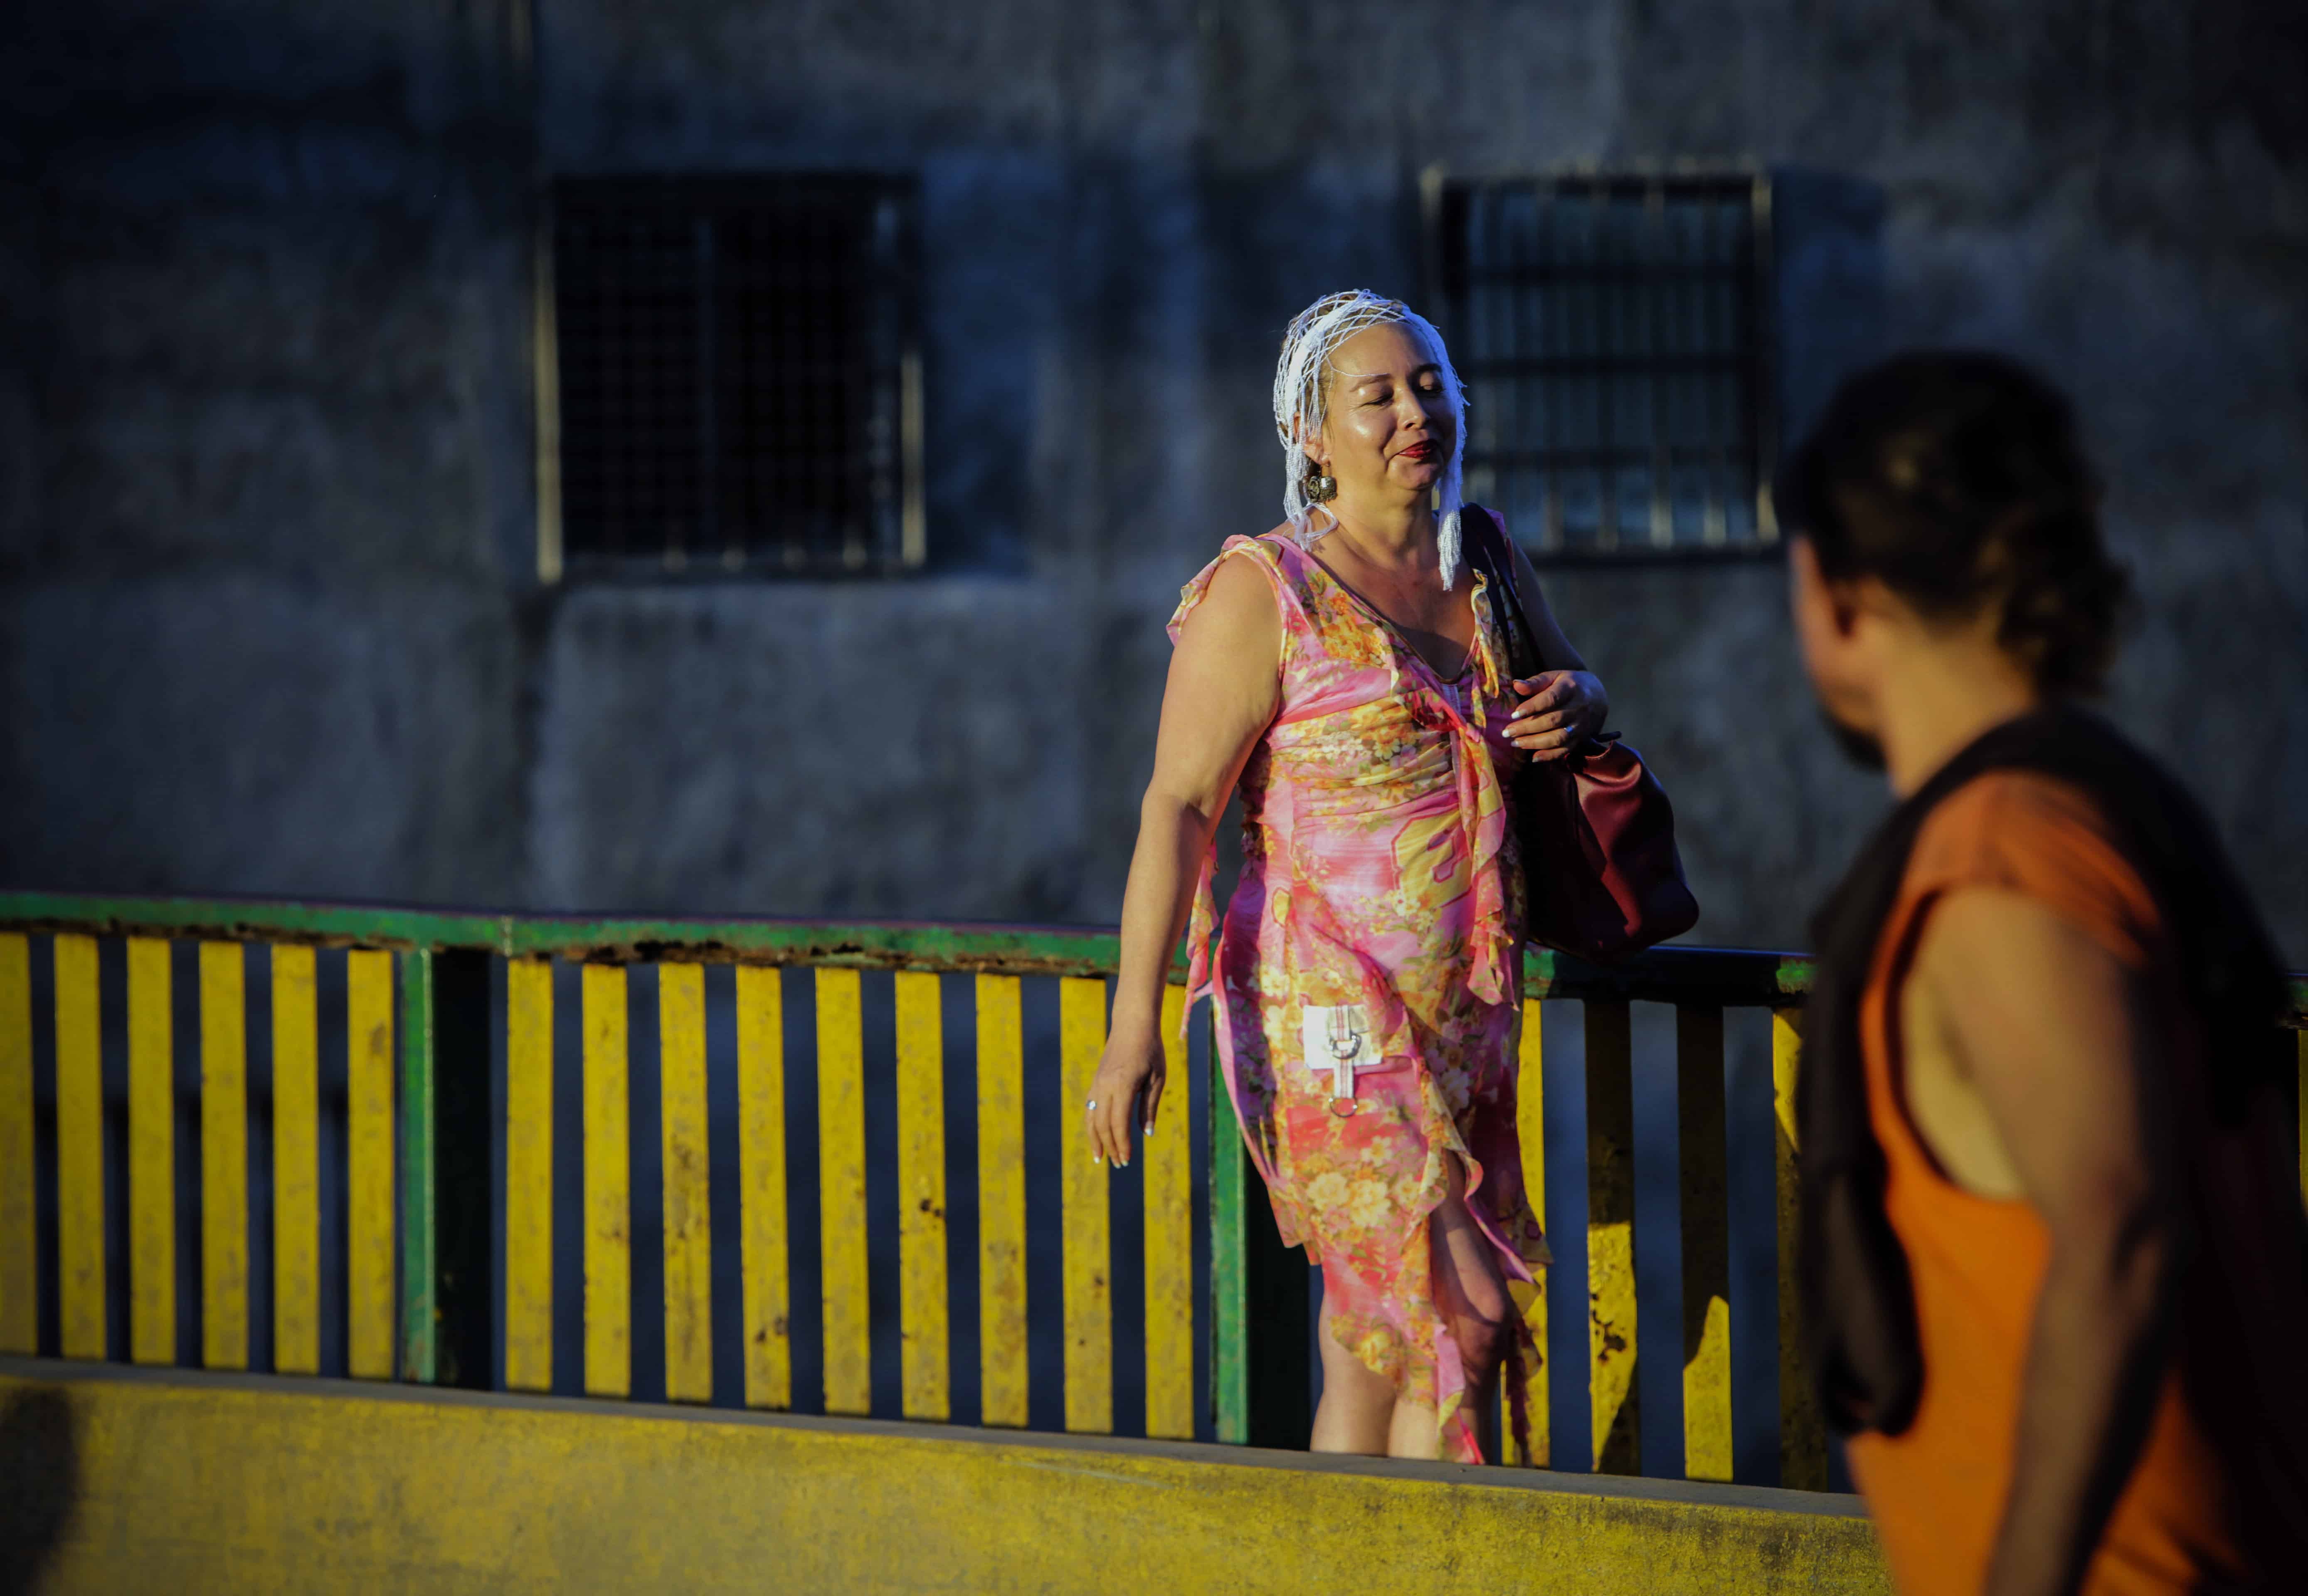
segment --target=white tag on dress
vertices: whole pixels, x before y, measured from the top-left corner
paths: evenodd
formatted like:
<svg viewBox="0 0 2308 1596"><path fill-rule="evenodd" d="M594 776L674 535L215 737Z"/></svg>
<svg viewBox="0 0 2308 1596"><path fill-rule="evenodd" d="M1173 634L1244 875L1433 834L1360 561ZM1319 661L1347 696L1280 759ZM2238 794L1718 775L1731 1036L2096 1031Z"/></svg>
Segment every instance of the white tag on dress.
<svg viewBox="0 0 2308 1596"><path fill-rule="evenodd" d="M1333 1099L1352 1099L1356 1094L1355 1078L1359 1072L1377 1068L1381 1062L1363 1005L1354 1004L1328 1007L1307 1006L1303 1012L1302 1031L1304 1055L1310 1076L1330 1077Z"/></svg>

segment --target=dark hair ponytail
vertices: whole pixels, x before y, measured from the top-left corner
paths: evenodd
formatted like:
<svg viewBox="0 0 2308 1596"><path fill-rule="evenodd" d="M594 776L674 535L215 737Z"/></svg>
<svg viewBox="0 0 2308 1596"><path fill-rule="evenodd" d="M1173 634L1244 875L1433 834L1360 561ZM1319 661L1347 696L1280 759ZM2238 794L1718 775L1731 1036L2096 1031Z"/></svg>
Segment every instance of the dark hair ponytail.
<svg viewBox="0 0 2308 1596"><path fill-rule="evenodd" d="M2015 362L1990 354L1927 353L1899 356L1847 379L1780 473L1773 492L1781 524L1811 541L1824 573L1834 579L1874 575L1927 618L1968 618L1992 604L2001 610L1999 638L2045 691L2095 691L2104 685L2130 585L2103 546L2097 511L2098 486L2080 446L2069 405L2057 390Z"/></svg>

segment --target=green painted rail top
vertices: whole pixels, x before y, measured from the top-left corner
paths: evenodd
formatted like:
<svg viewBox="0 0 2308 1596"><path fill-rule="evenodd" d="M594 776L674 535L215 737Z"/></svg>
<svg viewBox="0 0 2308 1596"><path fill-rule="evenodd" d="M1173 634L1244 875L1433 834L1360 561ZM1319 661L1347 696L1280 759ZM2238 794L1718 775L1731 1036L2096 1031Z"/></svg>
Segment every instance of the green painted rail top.
<svg viewBox="0 0 2308 1596"><path fill-rule="evenodd" d="M550 957L617 965L668 960L1057 976L1110 976L1117 966L1120 938L1114 928L895 921L513 914L464 909L258 898L143 897L0 891L0 922L20 930L394 948L485 950L507 957ZM1546 948L1529 949L1523 965L1526 998L1639 1000L1725 1006L1782 1006L1804 1000L1814 975L1809 955L1670 944L1606 968ZM2293 976L2284 1023L2297 1029L2308 1024L2308 976ZM1184 948L1172 962L1171 981L1184 982Z"/></svg>

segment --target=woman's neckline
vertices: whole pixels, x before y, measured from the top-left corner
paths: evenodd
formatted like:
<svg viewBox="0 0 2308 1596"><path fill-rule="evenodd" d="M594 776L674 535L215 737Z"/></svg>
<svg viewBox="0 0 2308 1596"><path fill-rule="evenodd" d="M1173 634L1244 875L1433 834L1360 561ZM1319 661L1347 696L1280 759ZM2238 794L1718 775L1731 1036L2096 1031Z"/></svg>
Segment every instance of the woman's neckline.
<svg viewBox="0 0 2308 1596"><path fill-rule="evenodd" d="M1302 547L1299 551L1336 588L1388 632L1397 647L1415 659L1438 683L1455 687L1472 674L1482 639L1480 615L1476 612L1474 637L1465 649L1459 671L1447 675L1424 656L1411 641L1404 630L1381 609L1335 572L1312 548ZM1473 614L1475 584L1471 581L1467 604ZM1469 572L1477 583L1480 580L1479 573Z"/></svg>

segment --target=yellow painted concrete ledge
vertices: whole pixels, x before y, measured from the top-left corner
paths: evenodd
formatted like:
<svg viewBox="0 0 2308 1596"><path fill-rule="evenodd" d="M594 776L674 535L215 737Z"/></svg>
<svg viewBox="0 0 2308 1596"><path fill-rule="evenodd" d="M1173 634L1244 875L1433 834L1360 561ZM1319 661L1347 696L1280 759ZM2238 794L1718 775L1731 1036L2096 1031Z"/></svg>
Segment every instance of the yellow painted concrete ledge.
<svg viewBox="0 0 2308 1596"><path fill-rule="evenodd" d="M0 1359L0 1562L39 1592L1513 1592L1544 1596L1737 1596L1763 1592L1890 1592L1874 1540L1856 1499L1756 1489L1313 1457L1299 1454L426 1390L418 1388Z"/></svg>

